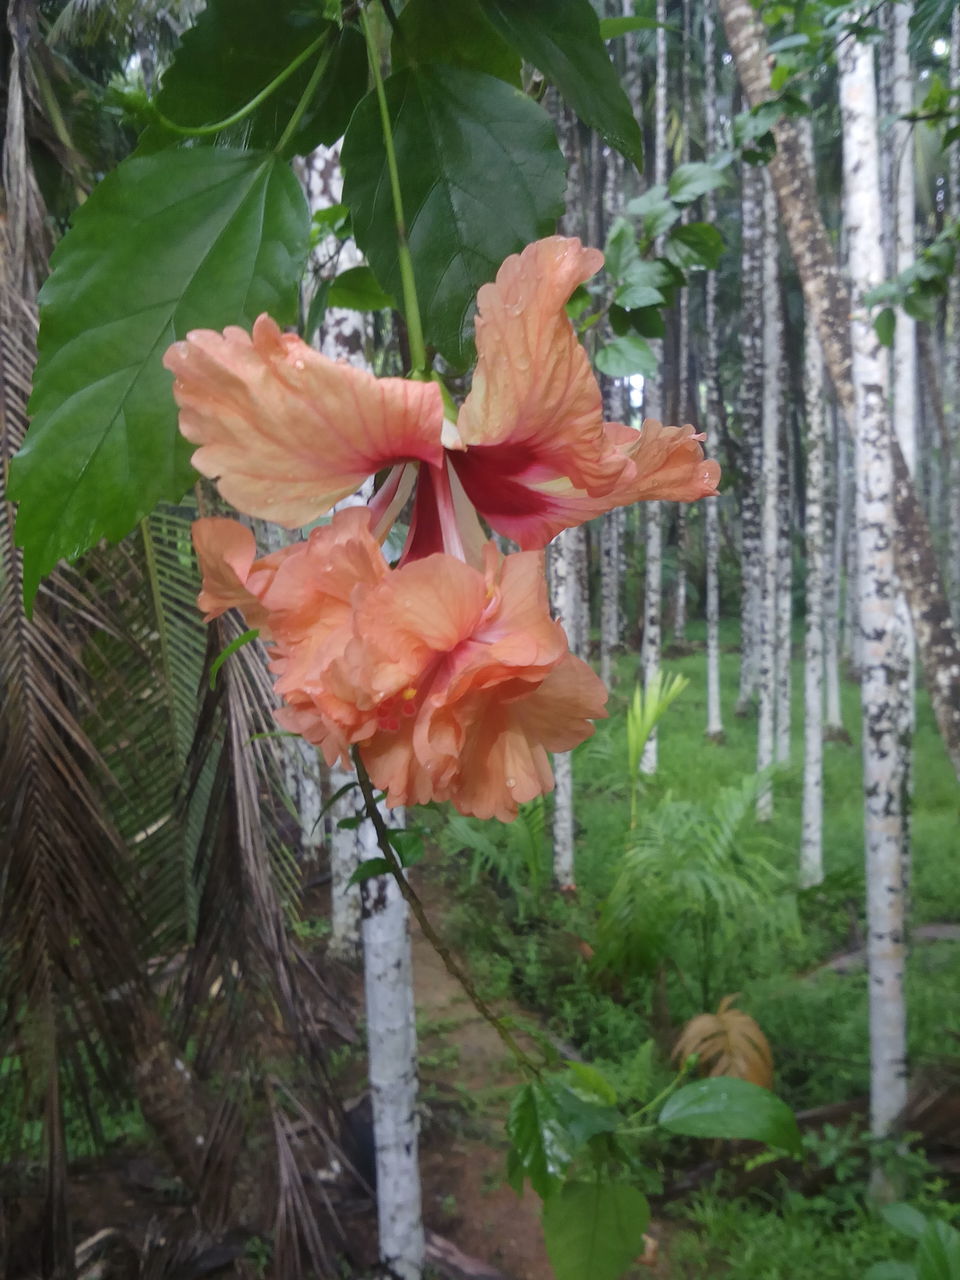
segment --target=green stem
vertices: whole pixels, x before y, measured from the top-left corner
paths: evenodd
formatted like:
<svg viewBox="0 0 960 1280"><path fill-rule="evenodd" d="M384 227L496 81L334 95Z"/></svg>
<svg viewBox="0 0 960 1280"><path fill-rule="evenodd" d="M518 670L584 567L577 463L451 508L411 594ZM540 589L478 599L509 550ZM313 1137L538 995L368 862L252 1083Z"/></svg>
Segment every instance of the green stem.
<svg viewBox="0 0 960 1280"><path fill-rule="evenodd" d="M389 832L378 809L372 784L361 758L358 747L353 747L352 755L367 813L376 831L378 845L403 896L427 940L440 958L448 972L462 988L478 1012L495 1030L504 1044L523 1070L534 1077L540 1077L540 1069L515 1040L502 1018L495 1014L479 994L470 978L461 967L428 918L418 896L410 885L390 841Z"/></svg>
<svg viewBox="0 0 960 1280"><path fill-rule="evenodd" d="M319 59L290 120L284 130L274 149L276 153L282 153L288 142L295 132L311 100L330 60L333 48L333 44L328 44Z"/></svg>
<svg viewBox="0 0 960 1280"><path fill-rule="evenodd" d="M407 328L413 378L428 378L426 354L412 260L407 239L406 227L394 141L379 60L379 56L366 13L361 10L360 18L368 53L368 60L374 80L380 112L396 227L398 256L402 287L404 312Z"/></svg>
<svg viewBox="0 0 960 1280"><path fill-rule="evenodd" d="M200 126L182 126L170 120L153 105L150 112L164 127L181 136L192 137L210 136L240 122L248 116L272 94L321 47L329 35L325 31L306 48L258 94L240 109L229 116L212 124ZM302 97L294 116L294 125L298 122L306 103ZM284 141L290 128L289 124L284 133ZM320 64L325 65L326 59L322 59ZM315 83L312 76L311 86Z"/></svg>

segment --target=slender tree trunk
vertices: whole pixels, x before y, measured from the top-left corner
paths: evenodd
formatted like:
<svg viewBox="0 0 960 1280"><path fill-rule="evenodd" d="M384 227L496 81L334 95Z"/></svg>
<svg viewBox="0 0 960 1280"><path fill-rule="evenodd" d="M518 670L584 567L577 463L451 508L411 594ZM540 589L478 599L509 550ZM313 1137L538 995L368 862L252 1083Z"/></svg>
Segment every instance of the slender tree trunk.
<svg viewBox="0 0 960 1280"><path fill-rule="evenodd" d="M744 462L742 484L741 533L742 592L741 609L741 670L736 714L745 716L757 687L761 597L761 526L762 412L763 222L763 172L753 165L743 165L741 216L741 263L742 371L739 400Z"/></svg>
<svg viewBox="0 0 960 1280"><path fill-rule="evenodd" d="M662 578L662 515L660 502L652 501L644 505L646 546L643 637L641 658L645 691L649 691L659 675L661 656ZM654 184L666 183L667 177L666 125L667 121L667 22L666 0L657 0ZM651 344L658 359L658 373L644 383L644 417L663 419L665 373L663 365L664 345L659 341ZM658 765L658 735L655 727L645 744L640 765L641 772L648 776L656 773Z"/></svg>
<svg viewBox="0 0 960 1280"><path fill-rule="evenodd" d="M906 1100L906 1024L903 991L904 963L903 813L905 785L897 719L896 585L890 532L895 523L894 482L883 353L861 299L882 280L884 272L881 250L877 109L871 46L849 39L841 43L838 54L844 150L844 214L849 237L855 308L852 317L852 353L858 427L855 443L856 516L860 572L859 622L863 638L862 690L871 1065L871 1129L878 1137L889 1133Z"/></svg>
<svg viewBox="0 0 960 1280"><path fill-rule="evenodd" d="M778 147L769 167L776 188L782 219L801 282L808 314L814 321L841 411L851 432L856 428L857 414L851 370L852 356L849 322L851 307L849 292L838 271L833 249L817 205L813 175L803 152L802 137L796 118L784 115L771 127ZM960 776L960 643L951 618L936 557L912 481L896 440L892 442L896 520L896 557L899 576L908 598L925 678L939 728L956 773ZM765 30L749 0L719 0L729 46L751 107L772 97L770 63Z"/></svg>
<svg viewBox="0 0 960 1280"><path fill-rule="evenodd" d="M717 744L724 739L720 692L719 633L720 602L719 591L719 499L711 499L704 506L705 570L706 588L707 738ZM718 349L717 276L715 271L707 271L705 282L705 318L706 340L704 373L706 384L707 431L708 440L716 438L722 416ZM703 9L705 151L709 158L716 152L718 140L717 127L716 33L713 0L708 0ZM711 191L706 194L705 210L707 223L714 224L717 216L715 193Z"/></svg>
<svg viewBox="0 0 960 1280"><path fill-rule="evenodd" d="M950 584L950 598L954 619L960 618L960 272L954 271L949 288L947 325L948 339L947 350L951 353L948 373L952 394L951 432L949 438L949 457L947 567L947 577ZM949 165L949 210L953 220L960 221L960 139L955 139L951 145ZM960 94L960 8L954 7L951 29L950 82L954 92Z"/></svg>
<svg viewBox="0 0 960 1280"><path fill-rule="evenodd" d="M362 883L363 931L369 1074L374 1122L380 1260L391 1275L406 1280L418 1280L423 1271L425 1246L421 1206L421 1187L418 1162L417 1050L408 908L392 875L387 875L368 879ZM381 857L372 822L368 821L358 828L362 860ZM392 810L391 817L394 827L402 822L402 811Z"/></svg>
<svg viewBox="0 0 960 1280"><path fill-rule="evenodd" d="M560 890L569 890L575 886L574 848L574 810L572 756L568 751L553 755L555 782L552 825L554 882ZM569 640L577 622L576 570L570 554L572 545L571 530L564 530L553 543L551 549L551 590L554 613L562 624Z"/></svg>
<svg viewBox="0 0 960 1280"><path fill-rule="evenodd" d="M845 509L842 499L845 488L846 467L842 453L846 442L846 435L839 427L835 405L831 407L830 447L825 456L832 460L829 490L829 502L825 507L824 532L825 555L824 610L824 659L826 704L824 733L827 738L842 739L847 737L843 724L840 695L839 664L839 633Z"/></svg>
<svg viewBox="0 0 960 1280"><path fill-rule="evenodd" d="M787 392L789 373L785 358L782 353L780 371L780 445L778 463L776 598L775 677L775 752L777 763L789 763L791 751L792 642L792 596L793 576L792 553L793 503L793 481L792 432L788 414Z"/></svg>
<svg viewBox="0 0 960 1280"><path fill-rule="evenodd" d="M804 774L802 808L802 832L799 881L802 888L818 884L823 880L822 828L823 822L823 699L824 645L823 641L824 565L823 519L826 442L823 363L818 341L812 327L808 324L805 334L805 400L807 431L805 534L806 546L806 622L804 688Z"/></svg>
<svg viewBox="0 0 960 1280"><path fill-rule="evenodd" d="M759 705L757 763L758 770L767 769L774 761L775 741L777 595L780 383L782 330L778 261L779 240L777 219L772 185L765 174L764 190L763 280L764 318L763 335L762 470L760 480L761 502L761 589L759 622L758 673ZM773 790L769 780L758 794L757 817L768 821L773 815Z"/></svg>

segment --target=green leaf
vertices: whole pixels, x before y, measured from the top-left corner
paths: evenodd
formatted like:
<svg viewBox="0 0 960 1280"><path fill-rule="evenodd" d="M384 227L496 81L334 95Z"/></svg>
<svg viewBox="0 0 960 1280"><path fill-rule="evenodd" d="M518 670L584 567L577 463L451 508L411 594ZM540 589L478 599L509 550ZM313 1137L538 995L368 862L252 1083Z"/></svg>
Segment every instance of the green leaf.
<svg viewBox="0 0 960 1280"><path fill-rule="evenodd" d="M638 250L636 242L636 233L632 224L625 218L618 216L613 222L608 233L604 248L605 268L608 274L615 280L620 280L630 264L638 258Z"/></svg>
<svg viewBox="0 0 960 1280"><path fill-rule="evenodd" d="M631 1099L642 1102L646 1100L650 1094L653 1078L653 1062L655 1050L655 1042L650 1038L638 1049L630 1063L627 1081L627 1089Z"/></svg>
<svg viewBox="0 0 960 1280"><path fill-rule="evenodd" d="M926 1229L920 1240L916 1257L917 1280L960 1280L960 1233L947 1223L939 1220L928 1221Z"/></svg>
<svg viewBox="0 0 960 1280"><path fill-rule="evenodd" d="M887 347L891 347L893 343L896 323L896 313L892 308L888 307L880 311L873 321L875 331L881 344Z"/></svg>
<svg viewBox="0 0 960 1280"><path fill-rule="evenodd" d="M649 1205L640 1190L622 1183L597 1183L575 1182L565 1186L556 1194L547 1199L543 1209L543 1224L546 1247L557 1280L617 1280L643 1249L643 1236L649 1221Z"/></svg>
<svg viewBox="0 0 960 1280"><path fill-rule="evenodd" d="M393 298L381 289L373 273L368 266L362 265L347 270L331 281L326 302L326 306L365 311L376 311L393 308L396 304Z"/></svg>
<svg viewBox="0 0 960 1280"><path fill-rule="evenodd" d="M520 1088L512 1101L506 1128L513 1147L508 1171L516 1188L515 1177L528 1177L535 1192L544 1199L552 1192L563 1177L576 1152L576 1145L558 1115L552 1099L546 1088L539 1083L527 1083Z"/></svg>
<svg viewBox="0 0 960 1280"><path fill-rule="evenodd" d="M864 1280L918 1280L918 1274L916 1268L911 1263L895 1261L885 1261L872 1265L864 1274Z"/></svg>
<svg viewBox="0 0 960 1280"><path fill-rule="evenodd" d="M598 350L595 359L596 368L611 377L620 378L640 374L648 377L656 374L658 366L656 357L646 341L637 334L625 334Z"/></svg>
<svg viewBox="0 0 960 1280"><path fill-rule="evenodd" d="M217 673L224 662L235 652L244 645L258 638L259 630L255 628L246 630L229 643L212 661L209 671L209 685L211 689L215 689Z"/></svg>
<svg viewBox="0 0 960 1280"><path fill-rule="evenodd" d="M669 1132L692 1137L754 1140L797 1154L801 1151L800 1133L793 1113L783 1101L764 1088L733 1077L712 1077L683 1086L667 1100L659 1117L659 1125Z"/></svg>
<svg viewBox="0 0 960 1280"><path fill-rule="evenodd" d="M390 843L403 867L411 867L420 861L425 855L425 848L422 831L418 829L390 829L389 834Z"/></svg>
<svg viewBox="0 0 960 1280"><path fill-rule="evenodd" d="M643 162L642 134L616 70L610 61L601 36L597 15L589 0L481 0L481 5L490 20L511 44L551 82L582 120L642 169Z"/></svg>
<svg viewBox="0 0 960 1280"><path fill-rule="evenodd" d="M668 194L675 204L685 205L691 203L705 193L725 184L726 178L722 171L709 164L697 162L685 164L678 167L670 177L668 183Z"/></svg>
<svg viewBox="0 0 960 1280"><path fill-rule="evenodd" d="M11 473L11 495L20 502L16 537L24 549L25 598L32 601L39 579L63 557L74 558L103 537L119 541L160 499L178 500L191 483L190 446L178 436L170 376L160 364L167 345L193 328L251 322L267 310L282 324L296 321L297 291L307 251L308 217L299 183L279 157L217 148L170 151L125 161L96 187L52 256L52 272L41 292L39 359L30 406L33 423Z"/></svg>
<svg viewBox="0 0 960 1280"><path fill-rule="evenodd" d="M599 25L601 36L605 41L639 30L655 30L658 25L655 19L647 17L635 16L631 17L607 18L600 19ZM677 29L669 27L665 29Z"/></svg>
<svg viewBox="0 0 960 1280"><path fill-rule="evenodd" d="M399 15L398 26L392 42L392 64L394 71L412 63L441 62L489 74L518 87L521 83L521 60L518 54L492 25L483 13L477 0L460 0L455 4L439 3L435 0L410 0Z"/></svg>
<svg viewBox="0 0 960 1280"><path fill-rule="evenodd" d="M388 78L385 87L394 136L406 222L425 334L451 364L464 368L472 352L468 325L477 287L493 277L505 257L552 230L562 209L565 184L564 166L550 119L538 105L500 80L475 72L436 64L408 68ZM357 107L343 143L344 199L351 209L356 238L382 286L396 297L402 295L395 227L377 100L372 94Z"/></svg>
<svg viewBox="0 0 960 1280"><path fill-rule="evenodd" d="M665 301L662 289L672 283L669 272L661 262L639 259L631 263L624 274L622 283L615 292L615 302L628 310L659 305Z"/></svg>
<svg viewBox="0 0 960 1280"><path fill-rule="evenodd" d="M666 327L660 304L626 310L617 304L610 306L609 316L612 330L618 336L622 336L632 331L645 339L666 337Z"/></svg>
<svg viewBox="0 0 960 1280"><path fill-rule="evenodd" d="M663 250L667 258L682 270L686 270L692 267L703 267L709 269L716 269L725 248L723 237L717 228L712 224L695 222L673 228Z"/></svg>
<svg viewBox="0 0 960 1280"><path fill-rule="evenodd" d="M260 0L209 0L194 26L185 33L173 61L163 77L156 104L162 114L177 125L196 127L214 123L240 110L325 32L328 44L311 56L239 126L246 147L268 149L277 142L295 111L324 48L330 48L329 60L319 87L290 141L290 153L307 154L320 144L330 145L342 135L355 105L367 90L366 45L356 29L309 17L302 0L274 0L267 6ZM149 128L141 142L141 154L180 139L160 123Z"/></svg>
<svg viewBox="0 0 960 1280"><path fill-rule="evenodd" d="M588 1096L588 1098L600 1100L604 1104L612 1107L617 1105L617 1095L616 1090L609 1080L594 1065L570 1060L567 1065L573 1077L572 1087L575 1091Z"/></svg>
<svg viewBox="0 0 960 1280"><path fill-rule="evenodd" d="M311 299L304 327L304 338L308 343L312 343L318 330L323 324L328 303L329 293L332 281L323 279L318 285Z"/></svg>
<svg viewBox="0 0 960 1280"><path fill-rule="evenodd" d="M774 42L768 46L767 52L772 55L776 55L793 49L810 46L810 36L803 33L796 33L784 37Z"/></svg>
<svg viewBox="0 0 960 1280"><path fill-rule="evenodd" d="M680 219L680 211L674 203L666 197L667 188L661 184L650 188L643 195L628 202L626 210L629 215L641 218L645 235L650 239L654 239L663 234Z"/></svg>
<svg viewBox="0 0 960 1280"><path fill-rule="evenodd" d="M368 880L391 873L391 864L385 857L379 857L365 860L358 865L348 881L348 885L358 885ZM345 826L342 822L338 826Z"/></svg>
<svg viewBox="0 0 960 1280"><path fill-rule="evenodd" d="M911 1205L901 1202L895 1202L882 1207L881 1214L885 1221L895 1230L914 1239L920 1240L929 1224L925 1215Z"/></svg>
<svg viewBox="0 0 960 1280"><path fill-rule="evenodd" d="M319 243L329 235L334 235L341 239L345 239L351 234L350 227L349 211L346 205L339 203L315 210L312 214L311 241Z"/></svg>

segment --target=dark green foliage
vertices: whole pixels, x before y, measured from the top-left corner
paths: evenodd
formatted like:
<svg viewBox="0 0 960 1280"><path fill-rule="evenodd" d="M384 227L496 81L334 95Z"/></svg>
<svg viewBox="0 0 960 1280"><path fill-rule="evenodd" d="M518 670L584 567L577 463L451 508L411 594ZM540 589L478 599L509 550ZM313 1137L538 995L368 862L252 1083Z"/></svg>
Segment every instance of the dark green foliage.
<svg viewBox="0 0 960 1280"><path fill-rule="evenodd" d="M39 360L30 406L33 422L11 473L11 494L20 504L16 535L24 550L25 596L31 600L41 577L62 557L74 558L104 536L118 541L160 500L177 501L192 481L188 445L178 436L170 376L160 363L167 346L193 328L252 322L262 310L287 323L296 317L297 287L306 255L308 219L300 188L289 168L275 156L221 150L164 152L124 162L95 189L52 257L53 272L42 291Z"/></svg>
<svg viewBox="0 0 960 1280"><path fill-rule="evenodd" d="M387 79L385 88L393 129L407 234L414 267L425 336L457 368L470 360L469 320L477 288L494 276L503 258L550 231L563 208L564 168L551 122L540 107L500 79L466 69L430 64L402 70ZM351 209L354 233L384 289L399 297L401 293L396 228L377 97L371 93L355 111L343 143L344 199Z"/></svg>
<svg viewBox="0 0 960 1280"><path fill-rule="evenodd" d="M552 82L585 123L594 128L640 169L643 162L642 136L628 99L602 42L596 12L588 0L479 0L490 20L518 50Z"/></svg>
<svg viewBox="0 0 960 1280"><path fill-rule="evenodd" d="M180 142L180 132L167 127L164 120L187 129L212 125L238 112L319 40L320 46L238 127L244 147L268 149L277 143L297 109L320 57L328 59L319 91L313 94L287 146L288 154L307 154L320 144L332 144L342 135L355 105L366 89L366 52L363 40L355 28L317 20L316 6L301 0L282 0L266 5L260 0L211 0L185 35L171 65L164 74L155 107L164 119L150 126L139 144L141 152Z"/></svg>

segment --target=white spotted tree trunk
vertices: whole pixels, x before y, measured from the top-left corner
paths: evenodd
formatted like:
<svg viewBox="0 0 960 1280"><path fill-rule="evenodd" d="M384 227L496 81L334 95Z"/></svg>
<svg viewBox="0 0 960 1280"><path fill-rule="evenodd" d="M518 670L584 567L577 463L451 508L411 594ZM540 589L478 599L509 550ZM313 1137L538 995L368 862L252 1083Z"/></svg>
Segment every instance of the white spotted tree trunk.
<svg viewBox="0 0 960 1280"><path fill-rule="evenodd" d="M774 761L775 743L778 526L778 510L780 419L781 319L779 279L779 243L776 207L770 177L765 172L763 207L763 323L762 464L760 481L761 503L761 567L758 651L758 687L759 701L757 755L758 771L768 769ZM757 815L760 820L769 820L773 813L773 790L769 780L758 794Z"/></svg>
<svg viewBox="0 0 960 1280"><path fill-rule="evenodd" d="M949 366L946 372L952 395L952 409L950 420L949 480L947 506L948 541L947 552L947 576L950 603L954 621L960 620L960 272L955 271L950 281L947 318ZM960 221L960 137L952 142L949 163L949 206L951 218ZM953 92L960 95L960 7L956 7L952 15L950 65L950 81Z"/></svg>
<svg viewBox="0 0 960 1280"><path fill-rule="evenodd" d="M898 747L897 697L896 590L893 561L894 483L885 360L862 299L884 279L881 243L876 91L871 46L847 39L838 48L843 135L844 215L847 230L853 302L852 327L853 375L857 414L854 465L857 486L855 510L859 568L859 622L862 639L862 708L871 1070L871 1129L876 1136L888 1135L906 1099L906 1015L904 999L904 758Z"/></svg>
<svg viewBox="0 0 960 1280"><path fill-rule="evenodd" d="M662 644L662 573L663 541L661 504L657 501L644 503L645 531L645 557L643 631L641 663L645 691L649 691L659 675ZM657 0L654 179L656 185L667 181L667 100L668 80L666 0ZM659 361L658 373L644 382L644 417L662 420L664 413L664 393L663 342L655 341L650 343ZM639 770L647 776L656 774L658 765L658 734L655 726L644 747Z"/></svg>
<svg viewBox="0 0 960 1280"><path fill-rule="evenodd" d="M553 875L556 886L562 890L572 889L575 883L574 833L575 829L572 754L564 751L552 756L555 779L552 831L553 843ZM578 608L577 571L572 552L574 543L571 535L576 531L568 529L562 532L551 546L551 589L553 612L562 624L570 642L576 631Z"/></svg>
<svg viewBox="0 0 960 1280"><path fill-rule="evenodd" d="M804 660L804 761L799 881L802 888L818 884L823 880L823 716L824 694L824 607L825 585L824 521L825 471L827 440L822 352L812 324L808 322L805 331L806 501L805 518L806 568L806 616Z"/></svg>
<svg viewBox="0 0 960 1280"><path fill-rule="evenodd" d="M720 743L724 737L720 692L719 629L720 605L719 582L719 499L709 499L704 504L704 528L706 595L707 738ZM716 440L723 409L720 400L717 298L717 273L712 270L705 274L705 321L706 337L704 375L706 385L707 431L707 449L712 452L711 442ZM704 101L706 154L711 157L718 148L717 113L716 28L712 0L707 0L703 9L703 39L705 74ZM716 220L716 199L712 189L706 196L706 221L712 225Z"/></svg>
<svg viewBox="0 0 960 1280"><path fill-rule="evenodd" d="M371 878L361 885L369 1077L374 1123L380 1260L389 1275L405 1280L419 1280L423 1272L425 1248L418 1155L418 1091L416 1027L408 907L392 875ZM358 828L362 861L381 856L371 821ZM402 811L394 810L383 815L394 826L402 825Z"/></svg>
<svg viewBox="0 0 960 1280"><path fill-rule="evenodd" d="M741 555L742 577L741 612L741 660L739 689L736 710L738 715L746 715L756 692L758 675L762 569L761 522L763 320L763 172L755 166L745 165L742 180L741 209L741 331L742 373L738 398L743 456L743 489L741 503Z"/></svg>

